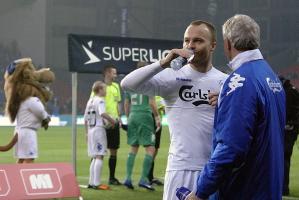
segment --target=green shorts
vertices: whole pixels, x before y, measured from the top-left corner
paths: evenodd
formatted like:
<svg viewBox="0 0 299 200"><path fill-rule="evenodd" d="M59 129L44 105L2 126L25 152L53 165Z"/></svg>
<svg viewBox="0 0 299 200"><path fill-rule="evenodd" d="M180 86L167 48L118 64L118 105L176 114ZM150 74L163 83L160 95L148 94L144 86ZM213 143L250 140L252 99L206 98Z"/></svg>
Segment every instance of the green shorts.
<svg viewBox="0 0 299 200"><path fill-rule="evenodd" d="M128 139L128 144L132 146L142 145L145 146L154 146L155 144L155 137L154 122L151 113L144 112L141 112L137 113L131 113L128 120L128 129L127 133Z"/></svg>

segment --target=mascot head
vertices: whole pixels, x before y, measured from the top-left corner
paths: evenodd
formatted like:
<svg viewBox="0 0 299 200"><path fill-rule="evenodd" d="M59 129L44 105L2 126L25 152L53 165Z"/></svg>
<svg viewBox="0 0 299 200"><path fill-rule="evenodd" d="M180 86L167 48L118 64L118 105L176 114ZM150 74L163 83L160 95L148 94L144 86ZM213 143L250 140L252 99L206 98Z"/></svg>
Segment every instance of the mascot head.
<svg viewBox="0 0 299 200"><path fill-rule="evenodd" d="M8 66L7 66L4 78L5 79L4 88L6 99L6 112L10 118L11 121L13 122L15 119L21 103L29 97L38 97L44 105L48 101L49 101L52 95L47 85L53 82L55 78L54 73L48 68L41 69L37 71L32 63L31 58L22 58L13 62Z"/></svg>

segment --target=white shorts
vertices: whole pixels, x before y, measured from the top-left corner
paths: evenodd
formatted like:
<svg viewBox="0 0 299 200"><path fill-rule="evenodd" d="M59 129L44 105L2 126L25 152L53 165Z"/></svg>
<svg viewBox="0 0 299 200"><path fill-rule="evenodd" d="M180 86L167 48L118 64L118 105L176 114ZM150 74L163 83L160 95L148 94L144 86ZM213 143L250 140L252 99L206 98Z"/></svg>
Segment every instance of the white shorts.
<svg viewBox="0 0 299 200"><path fill-rule="evenodd" d="M183 186L195 192L196 191L197 181L200 171L181 170L179 171L167 171L165 175L164 183L164 187L163 200L178 200L178 198L176 196L176 189L181 187Z"/></svg>
<svg viewBox="0 0 299 200"><path fill-rule="evenodd" d="M107 138L105 129L102 127L92 127L94 128L89 128L88 133L88 156L93 157L97 156L98 155L106 155L107 151Z"/></svg>
<svg viewBox="0 0 299 200"><path fill-rule="evenodd" d="M37 134L36 130L31 129L27 128L22 128L15 131L18 133L18 140L16 144L15 145L15 157L19 159L26 159L37 158L38 156L38 149L37 138Z"/></svg>

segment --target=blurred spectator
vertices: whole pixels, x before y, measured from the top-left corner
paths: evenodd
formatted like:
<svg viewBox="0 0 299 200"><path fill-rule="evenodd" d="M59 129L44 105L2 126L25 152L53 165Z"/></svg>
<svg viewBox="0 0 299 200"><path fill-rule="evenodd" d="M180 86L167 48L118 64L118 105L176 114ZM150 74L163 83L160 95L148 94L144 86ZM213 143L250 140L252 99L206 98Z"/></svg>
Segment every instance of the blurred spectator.
<svg viewBox="0 0 299 200"><path fill-rule="evenodd" d="M293 147L297 139L299 130L299 93L295 87L291 84L289 80L281 76L280 75L280 79L282 83L285 90L286 96L286 122L284 140L284 178L283 191L283 195L289 195L289 176L292 152L293 152Z"/></svg>

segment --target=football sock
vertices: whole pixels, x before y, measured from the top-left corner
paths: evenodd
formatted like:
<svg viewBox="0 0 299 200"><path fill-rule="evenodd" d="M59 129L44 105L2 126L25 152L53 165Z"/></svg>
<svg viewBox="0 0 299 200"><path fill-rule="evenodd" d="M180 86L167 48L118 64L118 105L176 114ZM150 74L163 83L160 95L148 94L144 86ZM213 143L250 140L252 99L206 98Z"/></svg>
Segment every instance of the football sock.
<svg viewBox="0 0 299 200"><path fill-rule="evenodd" d="M116 166L117 158L116 156L111 155L109 159L109 166L110 174L109 179L111 179L115 178L115 170Z"/></svg>
<svg viewBox="0 0 299 200"><path fill-rule="evenodd" d="M94 169L93 171L94 167L95 159L92 159L91 163L90 161L89 175L89 185L94 185Z"/></svg>
<svg viewBox="0 0 299 200"><path fill-rule="evenodd" d="M94 167L94 185L96 186L100 185L101 181L101 176L102 168L103 160L99 159L93 159L95 160Z"/></svg>
<svg viewBox="0 0 299 200"><path fill-rule="evenodd" d="M151 165L153 161L153 157L150 155L146 154L144 158L143 165L141 180L143 181L147 181L149 179L147 179L150 169L152 165Z"/></svg>
<svg viewBox="0 0 299 200"><path fill-rule="evenodd" d="M133 171L134 163L136 155L137 154L129 153L128 156L126 165L127 165L126 175L126 179L129 180L131 180L132 173Z"/></svg>
<svg viewBox="0 0 299 200"><path fill-rule="evenodd" d="M152 181L154 177L153 173L154 175L154 161L153 161L150 169L148 177L149 181Z"/></svg>

